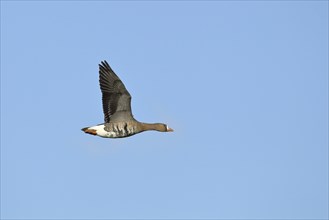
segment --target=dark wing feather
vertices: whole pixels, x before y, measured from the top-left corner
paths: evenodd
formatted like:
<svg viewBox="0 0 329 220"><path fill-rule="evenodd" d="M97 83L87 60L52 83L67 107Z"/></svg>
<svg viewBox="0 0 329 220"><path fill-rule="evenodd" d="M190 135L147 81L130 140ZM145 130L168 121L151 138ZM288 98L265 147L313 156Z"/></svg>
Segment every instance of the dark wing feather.
<svg viewBox="0 0 329 220"><path fill-rule="evenodd" d="M118 120L129 120L133 117L131 111L131 96L120 79L114 72L106 61L102 61L99 65L99 78L100 86L102 93L102 100L104 116L105 123L109 123L110 121L116 118Z"/></svg>

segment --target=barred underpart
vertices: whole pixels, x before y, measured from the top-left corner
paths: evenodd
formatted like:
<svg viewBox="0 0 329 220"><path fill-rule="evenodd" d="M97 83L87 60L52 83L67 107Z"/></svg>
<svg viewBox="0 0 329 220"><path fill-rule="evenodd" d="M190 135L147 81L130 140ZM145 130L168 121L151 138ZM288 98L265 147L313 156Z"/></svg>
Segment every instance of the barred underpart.
<svg viewBox="0 0 329 220"><path fill-rule="evenodd" d="M133 135L138 133L142 131L138 128L138 127L136 122L119 122L115 123L106 123L104 129L106 131L112 133L112 132L116 134L114 135L117 137L125 137Z"/></svg>

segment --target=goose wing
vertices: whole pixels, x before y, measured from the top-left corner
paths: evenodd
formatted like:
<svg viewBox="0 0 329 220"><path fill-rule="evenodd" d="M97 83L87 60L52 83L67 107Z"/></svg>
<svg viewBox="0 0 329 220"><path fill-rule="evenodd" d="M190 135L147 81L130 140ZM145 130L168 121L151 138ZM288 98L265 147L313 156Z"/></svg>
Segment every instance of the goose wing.
<svg viewBox="0 0 329 220"><path fill-rule="evenodd" d="M121 121L134 119L131 110L131 96L118 76L114 72L105 60L99 64L99 79L100 87L102 94L102 103L103 107L104 119L105 123L109 123L111 121Z"/></svg>

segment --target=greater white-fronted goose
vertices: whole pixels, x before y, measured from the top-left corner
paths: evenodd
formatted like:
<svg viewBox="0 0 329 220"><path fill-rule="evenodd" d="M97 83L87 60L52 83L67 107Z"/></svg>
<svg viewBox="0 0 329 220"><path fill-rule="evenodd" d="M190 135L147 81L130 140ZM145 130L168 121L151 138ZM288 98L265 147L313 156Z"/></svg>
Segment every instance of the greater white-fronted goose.
<svg viewBox="0 0 329 220"><path fill-rule="evenodd" d="M131 96L120 79L114 72L106 61L102 61L99 65L99 81L102 94L102 103L103 107L104 119L105 123L94 126L82 128L82 131L89 134L98 136L106 138L119 138L128 137L144 131L154 130L164 132L170 132L174 131L165 124L161 123L154 123L152 124L139 122L135 120L132 114L131 107Z"/></svg>

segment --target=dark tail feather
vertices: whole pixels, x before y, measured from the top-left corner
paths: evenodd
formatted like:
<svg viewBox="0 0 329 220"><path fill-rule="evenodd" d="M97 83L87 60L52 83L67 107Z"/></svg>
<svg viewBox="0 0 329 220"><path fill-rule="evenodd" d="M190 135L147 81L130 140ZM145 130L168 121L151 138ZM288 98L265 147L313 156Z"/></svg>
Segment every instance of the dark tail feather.
<svg viewBox="0 0 329 220"><path fill-rule="evenodd" d="M92 129L89 129L89 127L84 127L86 128L82 128L81 130L86 133L93 135L97 135L97 134L96 130Z"/></svg>

